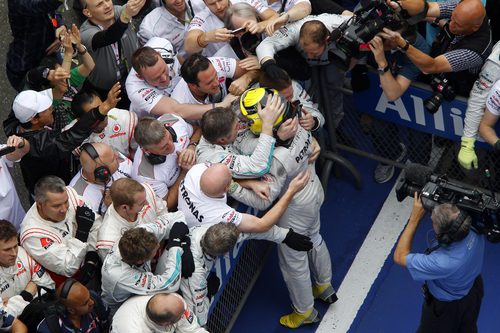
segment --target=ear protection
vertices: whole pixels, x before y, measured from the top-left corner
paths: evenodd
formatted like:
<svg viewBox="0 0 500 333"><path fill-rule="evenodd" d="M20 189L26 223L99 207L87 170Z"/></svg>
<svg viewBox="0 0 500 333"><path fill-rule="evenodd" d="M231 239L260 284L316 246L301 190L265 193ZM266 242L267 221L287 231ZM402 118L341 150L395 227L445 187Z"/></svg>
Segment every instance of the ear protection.
<svg viewBox="0 0 500 333"><path fill-rule="evenodd" d="M96 163L96 167L94 170L93 174L95 179L105 184L108 183L111 178L111 173L110 169L106 166L102 165L97 165L97 159L99 159L99 155L95 148L94 148L92 144L88 143L86 143L81 146L81 150L86 152L94 161Z"/></svg>
<svg viewBox="0 0 500 333"><path fill-rule="evenodd" d="M59 297L62 299L67 299L69 293L72 287L72 286L78 281L72 278L69 278L65 280L62 287L61 292Z"/></svg>
<svg viewBox="0 0 500 333"><path fill-rule="evenodd" d="M152 165L156 165L164 163L166 160L166 156L164 155L159 155L151 153L144 153L144 155L150 164L151 163ZM165 124L164 125L165 129L169 132L172 138L172 140L175 144L177 141L177 135L175 131L172 127Z"/></svg>
<svg viewBox="0 0 500 333"><path fill-rule="evenodd" d="M167 65L173 64L175 62L174 57L175 57L175 53L171 50L161 47L154 47L155 50L160 53L161 58L162 58Z"/></svg>
<svg viewBox="0 0 500 333"><path fill-rule="evenodd" d="M456 220L453 221L446 232L442 232L437 235L437 239L440 245L446 246L450 244L455 241L463 239L463 233L459 231L463 224L469 216L461 209L460 212Z"/></svg>

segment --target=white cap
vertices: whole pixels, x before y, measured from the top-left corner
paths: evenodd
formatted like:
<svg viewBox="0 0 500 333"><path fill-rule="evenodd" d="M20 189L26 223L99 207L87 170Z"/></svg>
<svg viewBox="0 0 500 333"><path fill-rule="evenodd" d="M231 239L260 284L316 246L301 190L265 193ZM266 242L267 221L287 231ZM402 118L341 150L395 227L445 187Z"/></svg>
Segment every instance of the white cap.
<svg viewBox="0 0 500 333"><path fill-rule="evenodd" d="M17 95L13 103L13 110L16 118L22 123L26 123L30 121L35 115L48 109L52 104L52 100L47 96L42 93L32 90L23 91Z"/></svg>
<svg viewBox="0 0 500 333"><path fill-rule="evenodd" d="M159 37L153 37L143 46L147 46L152 48L159 52L161 56L163 59L168 58L173 59L175 56L175 52L171 42L166 39Z"/></svg>

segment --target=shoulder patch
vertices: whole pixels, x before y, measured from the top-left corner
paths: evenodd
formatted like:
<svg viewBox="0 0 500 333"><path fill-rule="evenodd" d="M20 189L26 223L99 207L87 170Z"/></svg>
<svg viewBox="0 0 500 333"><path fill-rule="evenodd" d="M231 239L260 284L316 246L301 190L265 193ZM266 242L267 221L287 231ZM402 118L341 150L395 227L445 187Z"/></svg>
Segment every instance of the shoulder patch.
<svg viewBox="0 0 500 333"><path fill-rule="evenodd" d="M48 249L53 243L53 240L52 240L48 238L41 238L40 241L41 245L44 249Z"/></svg>

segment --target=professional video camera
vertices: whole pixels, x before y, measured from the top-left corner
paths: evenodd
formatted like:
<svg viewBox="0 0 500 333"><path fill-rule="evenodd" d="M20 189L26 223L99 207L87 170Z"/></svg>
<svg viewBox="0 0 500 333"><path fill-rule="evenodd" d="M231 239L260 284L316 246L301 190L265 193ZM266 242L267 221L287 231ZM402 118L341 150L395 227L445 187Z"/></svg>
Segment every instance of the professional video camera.
<svg viewBox="0 0 500 333"><path fill-rule="evenodd" d="M452 84L446 77L443 73L432 77L430 84L433 91L433 95L424 101L424 105L427 111L433 114L437 112L441 104L443 99L448 101L452 101L456 96L456 94Z"/></svg>
<svg viewBox="0 0 500 333"><path fill-rule="evenodd" d="M331 41L336 44L336 47L330 50L330 55L331 59L336 65L345 70L349 68L351 57L358 58L360 46L367 43L386 27L392 30L400 30L407 21L405 18L406 14L404 10L398 13L389 6L385 0L373 0L371 1L362 1L360 9L354 12L354 15L331 32Z"/></svg>
<svg viewBox="0 0 500 333"><path fill-rule="evenodd" d="M500 242L500 224L498 219L500 218L500 203L496 200L495 193L487 194L474 188L448 180L446 176L440 176L432 174L432 169L418 164L409 164L405 169L403 174L396 185L396 195L398 201L403 201L407 196L413 197L415 192L419 192L423 207L430 212L436 205L444 203L449 203L453 204L467 212L472 218L473 227L478 231L486 235L489 241L495 243Z"/></svg>

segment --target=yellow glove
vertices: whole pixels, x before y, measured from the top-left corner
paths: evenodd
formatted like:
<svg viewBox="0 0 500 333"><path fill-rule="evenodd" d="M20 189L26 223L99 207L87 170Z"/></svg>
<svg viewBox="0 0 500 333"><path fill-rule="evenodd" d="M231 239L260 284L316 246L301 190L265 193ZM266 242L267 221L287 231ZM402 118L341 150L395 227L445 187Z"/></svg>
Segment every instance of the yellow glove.
<svg viewBox="0 0 500 333"><path fill-rule="evenodd" d="M468 170L472 168L478 168L478 159L476 154L474 148L475 139L468 137L462 137L461 142L461 148L458 155L458 160L461 166Z"/></svg>

